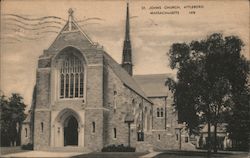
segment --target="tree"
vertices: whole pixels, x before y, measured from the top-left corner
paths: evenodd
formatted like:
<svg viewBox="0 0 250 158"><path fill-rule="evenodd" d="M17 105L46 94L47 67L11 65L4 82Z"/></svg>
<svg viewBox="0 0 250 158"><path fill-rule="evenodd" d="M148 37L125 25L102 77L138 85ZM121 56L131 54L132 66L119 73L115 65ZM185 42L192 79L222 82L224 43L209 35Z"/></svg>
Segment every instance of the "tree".
<svg viewBox="0 0 250 158"><path fill-rule="evenodd" d="M13 93L11 97L7 99L4 95L1 96L0 101L1 105L0 109L1 115L1 119L0 123L1 127L1 145L6 146L17 144L20 144L21 125L26 116L24 112L26 106L23 102L23 98L18 94L17 93Z"/></svg>
<svg viewBox="0 0 250 158"><path fill-rule="evenodd" d="M229 120L228 132L230 133L230 137L233 141L233 147L237 150L243 150L247 151L249 150L250 134L250 102L249 97L250 99L250 93L248 88L248 90L246 89L245 91L241 93L236 95L234 99L236 104L235 105L235 106L229 114L227 118L227 120Z"/></svg>
<svg viewBox="0 0 250 158"><path fill-rule="evenodd" d="M1 146L5 146L9 144L6 143L9 142L7 135L8 133L8 129L10 128L9 126L9 122L10 118L9 117L11 113L10 112L8 105L8 99L7 101L6 96L2 95L0 98L0 110L1 118L0 122L1 132Z"/></svg>
<svg viewBox="0 0 250 158"><path fill-rule="evenodd" d="M244 43L236 36L230 36L223 38L222 34L215 33L209 36L205 40L197 41L193 41L190 43L176 43L172 45L169 52L170 66L173 69L177 69L177 76L178 82L168 79L166 83L174 93L174 103L180 116L179 119L188 123L189 128L194 129L202 121L208 124L208 152L210 155L211 149L211 123L214 127L214 142L213 146L216 153L217 149L217 124L222 121L222 113L231 111L242 101L236 98L247 90L247 76L249 73L248 61L240 53Z"/></svg>

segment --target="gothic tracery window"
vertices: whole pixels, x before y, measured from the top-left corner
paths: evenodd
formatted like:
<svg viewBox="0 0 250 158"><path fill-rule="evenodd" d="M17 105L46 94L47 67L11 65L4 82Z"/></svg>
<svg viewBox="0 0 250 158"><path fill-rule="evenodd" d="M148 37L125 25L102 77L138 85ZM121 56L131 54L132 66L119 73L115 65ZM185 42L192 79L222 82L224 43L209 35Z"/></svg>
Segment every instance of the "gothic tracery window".
<svg viewBox="0 0 250 158"><path fill-rule="evenodd" d="M84 71L83 64L80 59L73 55L69 56L66 56L62 61L60 65L60 98L82 98L84 93Z"/></svg>

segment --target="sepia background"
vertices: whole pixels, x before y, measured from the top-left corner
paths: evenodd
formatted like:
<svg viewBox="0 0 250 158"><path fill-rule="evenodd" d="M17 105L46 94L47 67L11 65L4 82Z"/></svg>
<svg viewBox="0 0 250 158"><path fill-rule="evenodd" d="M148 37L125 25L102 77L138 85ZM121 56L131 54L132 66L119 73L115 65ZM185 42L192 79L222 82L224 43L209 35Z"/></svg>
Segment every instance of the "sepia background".
<svg viewBox="0 0 250 158"><path fill-rule="evenodd" d="M25 103L29 105L31 102L32 93L35 82L37 62L39 56L42 55L44 49L48 48L64 25L68 17L68 8L74 9L74 16L84 30L94 42L98 42L119 63L121 62L122 48L124 37L126 5L126 1L93 1L71 0L3 0L1 4L1 91L8 96L14 92L20 93L24 98ZM190 42L193 40L205 39L207 35L217 32L227 35L237 35L242 39L245 45L243 53L249 59L249 0L225 1L168 1L130 1L130 22L134 69L134 74L142 74L175 73L168 65L167 53L172 43L181 42ZM150 11L158 11L149 9L150 6L180 6L179 14L168 15L158 14L150 14ZM205 8L198 9L194 9L195 14L189 14L190 9L182 9L188 5L201 5ZM56 21L51 26L46 20ZM45 18L49 16L60 17L58 18Z"/></svg>

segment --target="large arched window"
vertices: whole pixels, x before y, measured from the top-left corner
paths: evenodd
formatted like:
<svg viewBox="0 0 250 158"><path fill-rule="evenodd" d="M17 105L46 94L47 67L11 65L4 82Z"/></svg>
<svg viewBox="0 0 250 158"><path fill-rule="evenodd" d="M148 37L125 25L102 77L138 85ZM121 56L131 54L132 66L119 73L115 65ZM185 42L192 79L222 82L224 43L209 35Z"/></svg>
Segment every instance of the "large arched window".
<svg viewBox="0 0 250 158"><path fill-rule="evenodd" d="M72 54L63 55L61 60L59 69L60 71L60 98L82 98L84 95L84 69L82 61L72 53Z"/></svg>

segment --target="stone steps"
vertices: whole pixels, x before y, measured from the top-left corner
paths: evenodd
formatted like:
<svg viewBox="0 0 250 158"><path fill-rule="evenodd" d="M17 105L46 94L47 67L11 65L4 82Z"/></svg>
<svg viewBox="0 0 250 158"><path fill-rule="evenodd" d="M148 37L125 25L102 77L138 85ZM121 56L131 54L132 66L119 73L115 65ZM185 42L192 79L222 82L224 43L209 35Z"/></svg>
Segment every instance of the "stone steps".
<svg viewBox="0 0 250 158"><path fill-rule="evenodd" d="M83 147L70 146L67 146L63 147L52 147L47 150L53 152L59 152L57 151L64 152L86 152L86 149Z"/></svg>

